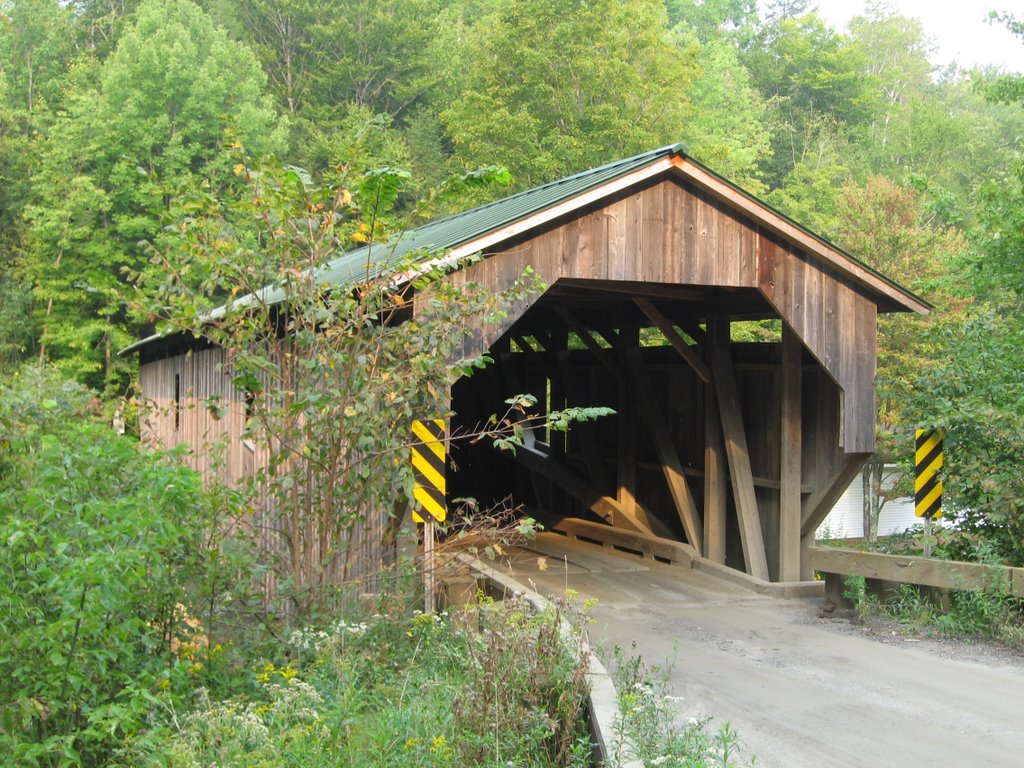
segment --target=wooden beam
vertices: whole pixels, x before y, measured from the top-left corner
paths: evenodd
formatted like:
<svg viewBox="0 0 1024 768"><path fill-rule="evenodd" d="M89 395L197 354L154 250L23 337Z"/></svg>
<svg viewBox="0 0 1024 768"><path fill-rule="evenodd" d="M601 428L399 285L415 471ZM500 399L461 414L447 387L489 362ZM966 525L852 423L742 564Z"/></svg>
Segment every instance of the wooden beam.
<svg viewBox="0 0 1024 768"><path fill-rule="evenodd" d="M741 541L747 572L755 577L766 581L770 580L762 528L754 488L747 444L742 418L738 393L729 348L723 344L716 344L711 348L712 370L720 414L733 494L738 518Z"/></svg>
<svg viewBox="0 0 1024 768"><path fill-rule="evenodd" d="M568 308L557 304L554 308L556 312L573 332L579 337L584 344L595 356L600 363L614 376L619 377L619 371L609 351L598 343L591 333Z"/></svg>
<svg viewBox="0 0 1024 768"><path fill-rule="evenodd" d="M705 412L704 483L705 557L714 562L725 564L726 556L727 477L719 411L714 386L705 388Z"/></svg>
<svg viewBox="0 0 1024 768"><path fill-rule="evenodd" d="M842 454L841 459L836 463L829 477L809 496L802 503L801 522L801 537L813 536L818 527L872 454L868 453Z"/></svg>
<svg viewBox="0 0 1024 768"><path fill-rule="evenodd" d="M677 320L675 324L680 328L698 344L702 345L705 343L707 335L705 331L701 329L697 322L690 320Z"/></svg>
<svg viewBox="0 0 1024 768"><path fill-rule="evenodd" d="M511 457L532 472L542 475L582 503L589 509L607 522L613 525L644 533L651 534L651 530L635 518L627 515L616 500L603 494L573 472L537 448L524 445L519 445Z"/></svg>
<svg viewBox="0 0 1024 768"><path fill-rule="evenodd" d="M617 497L625 512L633 512L636 508L636 418L635 407L631 404L634 399L628 376L620 376L617 421L617 456L616 469L618 490ZM627 363L624 346L629 345L634 346L638 345L638 330L636 325L622 328L619 338L623 341L618 351L621 365L624 371Z"/></svg>
<svg viewBox="0 0 1024 768"><path fill-rule="evenodd" d="M645 557L655 558L688 568L692 567L695 552L689 544L670 539L649 536L633 532L629 532L596 523L575 518L563 518L551 525L552 530L566 534L571 539L582 539L590 543L597 543L640 553Z"/></svg>
<svg viewBox="0 0 1024 768"><path fill-rule="evenodd" d="M684 360L704 383L710 383L710 372L707 365L681 336L673 325L657 308L652 302L645 298L635 297L634 302L644 314L659 330Z"/></svg>
<svg viewBox="0 0 1024 768"><path fill-rule="evenodd" d="M656 400L653 388L639 349L635 347L626 350L629 372L635 389L637 408L646 424L660 461L662 470L688 541L700 554L703 550L703 525L700 514L686 480L682 465L668 430L664 416Z"/></svg>
<svg viewBox="0 0 1024 768"><path fill-rule="evenodd" d="M780 503L779 550L779 580L784 582L800 580L800 546L802 521L801 498L802 419L801 391L802 377L801 361L803 348L799 338L788 325L784 325L782 335L781 392Z"/></svg>
<svg viewBox="0 0 1024 768"><path fill-rule="evenodd" d="M944 589L971 590L986 590L998 585L1012 596L1024 598L1024 568L934 559L915 556L880 554L845 548L823 547L810 547L808 561L812 568L825 572L920 585Z"/></svg>
<svg viewBox="0 0 1024 768"><path fill-rule="evenodd" d="M585 280L570 278L560 278L553 287L615 294L621 295L625 297L651 297L679 301L703 301L705 297L703 291L652 283L627 281L593 280Z"/></svg>

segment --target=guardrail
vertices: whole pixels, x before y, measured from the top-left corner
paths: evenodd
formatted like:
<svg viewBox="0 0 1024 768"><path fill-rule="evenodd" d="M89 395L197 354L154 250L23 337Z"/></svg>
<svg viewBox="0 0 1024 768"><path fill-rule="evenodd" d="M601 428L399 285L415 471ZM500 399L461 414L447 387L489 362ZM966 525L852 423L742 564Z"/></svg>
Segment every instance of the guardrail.
<svg viewBox="0 0 1024 768"><path fill-rule="evenodd" d="M849 576L865 577L868 594L877 594L881 599L898 590L902 584L912 584L929 588L937 602L945 602L945 594L950 590L998 590L1018 598L1024 598L1024 568L941 560L929 558L866 552L850 548L810 547L808 553L810 566L825 575L825 608L850 607L850 601L843 596L845 579Z"/></svg>
<svg viewBox="0 0 1024 768"><path fill-rule="evenodd" d="M679 567L700 571L763 595L780 598L820 596L823 592L823 583L815 581L789 582L770 582L759 579L746 573L697 555L693 547L688 544L647 534L621 530L607 525L574 518L565 518L554 523L549 530L575 540L611 548L617 551Z"/></svg>

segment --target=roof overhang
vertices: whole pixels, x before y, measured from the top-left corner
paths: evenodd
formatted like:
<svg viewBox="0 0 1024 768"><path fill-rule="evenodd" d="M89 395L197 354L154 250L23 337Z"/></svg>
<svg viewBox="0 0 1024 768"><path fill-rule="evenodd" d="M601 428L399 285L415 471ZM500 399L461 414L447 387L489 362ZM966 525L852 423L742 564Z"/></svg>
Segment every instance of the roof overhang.
<svg viewBox="0 0 1024 768"><path fill-rule="evenodd" d="M694 185L779 237L830 266L870 292L884 296L891 304L882 310L905 311L928 314L933 307L930 303L869 267L861 261L730 183L680 151L648 165L497 229L459 244L440 257L425 262L431 267L454 268L463 259L474 254L493 252L504 242L527 235L531 231L545 228L553 222L590 207L625 190L662 175L673 175Z"/></svg>
<svg viewBox="0 0 1024 768"><path fill-rule="evenodd" d="M773 235L833 269L875 297L880 311L905 311L926 314L933 308L929 302L904 288L825 239L805 228L688 156L679 143L552 183L425 226L407 233L396 242L393 252L408 252L408 246L445 251L441 255L424 260L423 268L457 269L464 259L478 253L489 254L500 250L503 244L544 229L559 221L587 210L627 190L656 180L660 177L673 178L696 187ZM425 234L420 245L419 233L442 228L450 220L463 224L456 236L434 242ZM132 352L168 336L156 334L139 341L122 350L121 354ZM336 263L361 259L361 250L341 257L324 268L321 272L329 278ZM252 297L261 296L275 304L276 288L269 285ZM504 219L501 215L503 203L513 210ZM558 186L567 182L568 192L559 195ZM473 230L474 215L481 217L480 227ZM222 306L210 314L211 319L225 311ZM414 274L398 275L399 280L412 278ZM586 185L590 174L595 180L591 186ZM531 195L536 196L535 205L530 205ZM377 246L386 252L388 246ZM383 258L376 265L387 263Z"/></svg>

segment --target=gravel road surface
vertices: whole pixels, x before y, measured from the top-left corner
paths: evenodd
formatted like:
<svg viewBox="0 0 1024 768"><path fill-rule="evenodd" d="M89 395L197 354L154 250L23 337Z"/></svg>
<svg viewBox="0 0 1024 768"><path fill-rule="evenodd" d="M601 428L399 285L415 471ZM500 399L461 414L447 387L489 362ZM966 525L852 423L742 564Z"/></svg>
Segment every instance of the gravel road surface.
<svg viewBox="0 0 1024 768"><path fill-rule="evenodd" d="M868 631L841 620L822 620L819 599L781 599L759 596L705 574L613 552L546 532L527 548L514 550L501 567L540 592L560 594L568 587L597 600L590 635L606 660L613 645L635 649L648 663L669 666L672 694L681 697L679 718L711 716L711 728L727 720L739 731L744 756L757 755L757 764L769 768L879 768L892 767L967 768L1024 766L1024 667L1021 657L969 645L906 640L892 635L881 642Z"/></svg>

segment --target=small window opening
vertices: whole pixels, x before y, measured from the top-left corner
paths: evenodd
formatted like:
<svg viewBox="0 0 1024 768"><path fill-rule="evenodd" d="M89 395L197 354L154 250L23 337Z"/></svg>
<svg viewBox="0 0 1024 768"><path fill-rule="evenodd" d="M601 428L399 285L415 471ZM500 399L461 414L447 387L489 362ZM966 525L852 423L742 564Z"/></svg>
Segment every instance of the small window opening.
<svg viewBox="0 0 1024 768"><path fill-rule="evenodd" d="M255 411L256 393L251 387L245 387L244 392L245 420L251 419Z"/></svg>
<svg viewBox="0 0 1024 768"><path fill-rule="evenodd" d="M174 377L174 429L179 431L180 425L181 401L181 389L180 374L176 373Z"/></svg>

